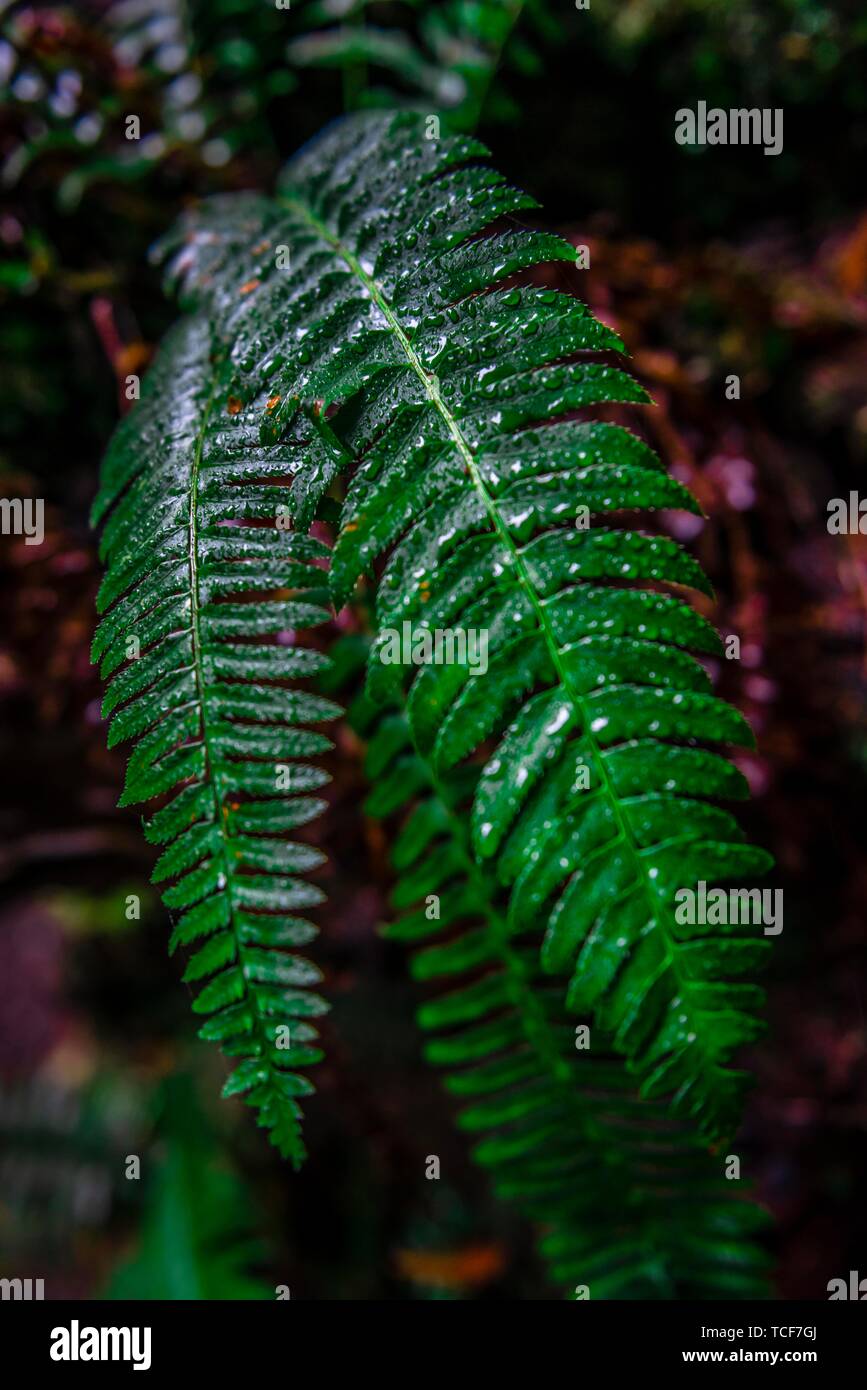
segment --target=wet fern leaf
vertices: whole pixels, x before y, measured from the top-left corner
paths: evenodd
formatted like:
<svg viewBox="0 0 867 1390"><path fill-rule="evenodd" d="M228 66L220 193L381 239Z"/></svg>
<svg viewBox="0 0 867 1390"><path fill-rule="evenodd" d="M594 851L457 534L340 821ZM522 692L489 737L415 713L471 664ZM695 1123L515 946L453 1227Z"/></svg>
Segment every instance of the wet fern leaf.
<svg viewBox="0 0 867 1390"><path fill-rule="evenodd" d="M591 1010L640 1078L645 1095L663 1097L713 1139L732 1133L747 1077L731 1065L736 1048L757 1036L758 989L747 981L767 951L759 925L686 926L676 918L677 890L752 877L768 867L768 855L745 844L733 815L714 803L746 795L745 781L719 749L753 742L744 719L714 695L702 659L720 654L719 636L683 597L710 588L696 560L666 535L643 529L656 509L700 509L644 442L621 425L586 417L587 409L647 401L646 393L617 362L621 340L569 294L513 284L527 266L576 257L559 238L502 224L533 204L487 165L485 147L470 139L427 140L419 117L359 115L330 127L289 163L275 198L216 199L187 220L165 245L171 280L212 318L226 341L244 340L244 351L232 350L234 392L259 419L262 440L277 440L303 400L327 420L329 466L300 470L294 488L299 524L307 521L346 452L355 460L332 566L332 591L338 604L379 561L376 608L380 637L370 657L370 693L379 700L406 683L413 739L444 770L495 744L479 781L473 812L473 852L510 888L509 927L543 927L542 965L564 979L570 1005ZM486 659L387 665L403 629L484 634Z"/></svg>
<svg viewBox="0 0 867 1390"><path fill-rule="evenodd" d="M312 1089L302 1070L319 1057L315 1022L326 1006L313 989L320 972L294 950L311 941L316 931L302 914L321 900L320 890L302 877L324 859L320 852L290 836L320 811L325 772L310 761L332 745L314 726L336 714L337 706L304 688L326 659L296 635L327 616L323 544L275 526L297 458L292 446L262 449L255 428L226 388L224 363L205 320L191 317L172 330L145 382L141 401L119 426L107 453L92 516L102 526L101 555L108 568L97 599L101 616L92 651L108 681L103 714L110 719L109 744L132 743L121 806L161 801L144 822L147 840L162 849L153 874L175 919L170 948L188 952L184 978L195 990L193 1009L202 1019L199 1036L218 1043L235 1064L223 1094L244 1096L280 1151L297 1165L303 1157L298 1100Z"/></svg>
<svg viewBox="0 0 867 1390"><path fill-rule="evenodd" d="M362 697L350 709L351 722L367 741L368 813L398 819L392 855L396 873L393 921L384 934L412 949L412 973L429 994L419 1011L427 1059L444 1072L444 1084L459 1106L458 1125L472 1137L474 1158L490 1173L497 1196L514 1203L543 1230L540 1243L552 1281L572 1296L579 1286L593 1299L753 1298L766 1296L768 1258L756 1238L767 1224L767 1215L724 1176L725 1157L709 1154L690 1126L669 1116L660 1102L640 1099L633 1080L599 1028L577 1024L565 1009L560 989L540 969L538 931L513 931L492 866L474 860L465 810L479 769L468 766L442 775L416 748L401 704L383 708Z"/></svg>

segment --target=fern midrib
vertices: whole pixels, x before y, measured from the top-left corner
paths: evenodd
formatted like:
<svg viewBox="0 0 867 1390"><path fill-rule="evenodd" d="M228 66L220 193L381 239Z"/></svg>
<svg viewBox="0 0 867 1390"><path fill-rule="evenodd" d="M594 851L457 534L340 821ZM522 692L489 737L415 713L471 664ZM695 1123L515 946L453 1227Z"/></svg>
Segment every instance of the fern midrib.
<svg viewBox="0 0 867 1390"><path fill-rule="evenodd" d="M524 1029L527 1040L537 1051L559 1084L568 1085L569 1093L573 1092L571 1070L561 1055L552 1036L547 1018L527 980L523 962L509 943L511 933L502 914L489 899L489 886L468 845L465 823L451 807L442 782L426 759L416 749L416 755L421 759L433 792L446 814L453 840L457 848L467 876L486 905L484 911L500 958L507 970L513 1002L524 1020L529 1020Z"/></svg>
<svg viewBox="0 0 867 1390"><path fill-rule="evenodd" d="M638 845L624 816L583 699L574 688L564 664L542 600L535 591L521 553L500 515L495 499L488 490L478 469L474 456L457 419L442 399L437 379L427 372L392 309L381 286L364 268L351 250L305 205L296 199L283 196L278 201L305 222L341 257L379 309L402 349L408 362L449 431L469 476L502 543L511 555L514 568L526 596L534 610L560 684L579 713L583 738L589 743L599 777L616 819L618 839L622 841L628 852L654 921L660 924L663 940L664 958L650 981L651 985L670 968L676 980L681 999L689 982L680 969L672 935L659 909L659 902L651 886ZM702 1029L696 1021L693 1031L696 1042L714 1070L723 1070L704 1045Z"/></svg>
<svg viewBox="0 0 867 1390"><path fill-rule="evenodd" d="M553 1036L550 1023L527 977L523 962L510 944L511 932L502 914L491 899L489 881L478 865L469 846L465 821L452 808L442 780L426 757L416 749L416 753L435 797L444 811L468 880L476 887L496 950L507 973L511 1000L519 1014L527 1043L549 1070L571 1109L576 1099L574 1077ZM624 1171L624 1190L631 1190L624 1160L619 1151L613 1151L609 1140L588 1109L579 1105L577 1111L579 1126L608 1167ZM640 1217L643 1228L651 1232L660 1225L646 1191L632 1188L629 1199L634 1210L644 1209ZM662 1261L652 1255L642 1262L645 1273L669 1297L674 1297L674 1287ZM653 1239L642 1243L643 1249L656 1250L657 1242Z"/></svg>
<svg viewBox="0 0 867 1390"><path fill-rule="evenodd" d="M265 1022L258 1007L257 996L248 979L245 961L245 949L236 921L237 910L233 892L233 868L227 846L227 825L228 809L224 804L223 784L218 770L219 760L213 753L209 733L208 701L202 660L201 611L198 558L198 515L197 510L200 469L207 429L218 391L219 359L214 365L214 381L203 410L191 468L189 522L189 557L192 629L193 666L202 724L202 739L205 755L204 777L212 792L215 820L219 830L219 845L230 909L231 928L244 985L244 993L255 1022L257 1039L261 1047L260 1057L273 1077L277 1072L271 1057Z"/></svg>

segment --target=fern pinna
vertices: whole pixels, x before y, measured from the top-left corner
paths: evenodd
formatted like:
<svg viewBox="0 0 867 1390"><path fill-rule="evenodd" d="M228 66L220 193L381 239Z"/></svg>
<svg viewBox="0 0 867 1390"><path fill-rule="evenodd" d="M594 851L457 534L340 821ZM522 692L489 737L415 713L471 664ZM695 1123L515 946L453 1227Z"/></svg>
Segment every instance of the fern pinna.
<svg viewBox="0 0 867 1390"><path fill-rule="evenodd" d="M743 718L714 695L700 657L722 651L715 629L679 596L683 588L709 592L699 564L669 538L610 523L613 514L675 507L697 512L697 504L642 441L619 425L574 416L585 408L649 399L629 375L600 355L623 351L619 339L571 295L502 283L538 262L575 259L574 249L559 238L498 223L534 205L485 164L486 148L470 139L425 139L423 118L367 114L332 125L286 167L275 198L217 199L196 212L166 245L186 297L244 347L233 352L233 392L259 420L262 441L278 441L304 399L355 461L332 565L332 593L342 603L360 575L386 556L377 591L379 642L371 654L371 693L381 697L408 677L408 714L415 742L443 770L496 745L479 778L472 814L474 851L510 888L509 929L543 925L543 966L568 976L568 1005L593 1014L639 1077L643 1096L663 1098L712 1138L730 1134L737 1122L745 1076L730 1065L735 1048L756 1036L761 991L745 981L768 949L753 927L733 923L721 930L680 924L674 912L676 890L762 872L769 856L746 845L733 815L711 802L746 795L743 775L711 745L753 742ZM492 660L486 673L461 664L386 667L379 659L396 626L486 631ZM327 467L301 467L295 485L300 526L340 465L334 448Z"/></svg>
<svg viewBox="0 0 867 1390"><path fill-rule="evenodd" d="M382 708L363 695L349 708L350 721L367 742L366 769L372 789L364 810L371 815L400 821L391 851L398 879L391 899L396 915L384 935L413 947L412 975L437 991L419 1009L419 1025L430 1036L424 1051L430 1063L445 1069L445 1088L463 1104L458 1124L478 1139L473 1156L491 1173L498 1196L513 1202L542 1228L541 1248L553 1281L578 1298L748 1298L766 1295L765 1257L752 1238L765 1221L763 1211L734 1193L722 1173L722 1156L711 1157L688 1126L667 1116L659 1102L641 1100L623 1064L594 1027L590 1048L580 1045L556 984L540 972L538 932L513 932L500 903L502 892L489 865L474 861L464 807L480 771L471 764L439 775L415 746L400 700Z"/></svg>
<svg viewBox="0 0 867 1390"><path fill-rule="evenodd" d="M302 1160L298 1098L313 1089L298 1069L318 1059L314 1019L326 1006L311 989L320 972L291 951L316 935L311 923L294 914L320 902L321 891L297 876L322 862L321 852L286 836L318 813L322 803L312 795L328 779L323 770L304 761L332 746L324 735L305 726L334 716L335 705L298 685L321 671L326 658L292 640L292 634L322 620L324 545L277 526L300 453L290 442L266 450L257 444L257 427L227 389L224 357L206 320L191 317L174 328L146 379L141 401L119 426L105 459L93 520L103 524L101 552L109 567L98 597L101 620L92 648L109 683L103 713L111 716L110 744L133 740L121 805L164 800L144 824L148 841L163 848L153 874L154 882L173 881L163 898L176 917L170 948L195 946L183 977L198 989L192 1008L205 1018L199 1033L238 1060L223 1093L244 1095L282 1153L297 1165Z"/></svg>

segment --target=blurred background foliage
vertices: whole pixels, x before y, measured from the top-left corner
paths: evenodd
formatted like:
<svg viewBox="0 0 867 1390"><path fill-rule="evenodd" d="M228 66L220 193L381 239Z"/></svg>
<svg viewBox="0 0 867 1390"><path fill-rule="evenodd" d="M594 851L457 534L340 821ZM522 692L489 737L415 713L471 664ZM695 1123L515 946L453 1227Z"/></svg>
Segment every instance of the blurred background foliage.
<svg viewBox="0 0 867 1390"><path fill-rule="evenodd" d="M749 1058L759 1077L738 1151L774 1216L778 1291L785 1297L824 1298L827 1281L863 1264L867 1221L858 1193L867 1153L863 804L867 769L867 557L864 537L827 535L826 501L860 487L867 453L867 63L867 16L855 0L596 0L580 11L570 0L385 3L350 0L127 0L28 5L0 3L0 358L0 494L46 499L46 539L40 547L2 537L0 685L3 773L0 794L0 1275L46 1278L48 1296L276 1297L351 1299L551 1298L526 1228L492 1200L421 1057L403 951L378 937L390 883L383 829L362 812L361 745L344 730L324 830L332 859L319 873L328 895L317 952L333 1007L308 1127L310 1163L291 1179L237 1104L216 1105L220 1060L194 1044L188 1000L165 950L166 920L148 883L151 859L131 812L115 812L123 759L105 750L98 681L88 656L98 569L86 518L103 444L123 408L125 376L143 371L171 316L146 252L189 200L215 191L267 185L283 158L346 106L411 102L482 134L505 172L541 200L539 219L589 249L589 270L547 274L581 295L622 334L656 403L644 422L669 465L696 491L710 520L675 519L716 583L715 623L741 636L742 658L719 672L719 686L752 720L760 749L742 761L755 793L746 829L777 856L787 912L770 977L769 1039ZM673 139L675 110L696 105L783 107L785 148L776 159L745 148L682 149ZM441 1181L424 1179L430 1154L441 1158ZM126 139L128 116L139 117L141 139ZM740 377L740 399L725 395L730 375Z"/></svg>

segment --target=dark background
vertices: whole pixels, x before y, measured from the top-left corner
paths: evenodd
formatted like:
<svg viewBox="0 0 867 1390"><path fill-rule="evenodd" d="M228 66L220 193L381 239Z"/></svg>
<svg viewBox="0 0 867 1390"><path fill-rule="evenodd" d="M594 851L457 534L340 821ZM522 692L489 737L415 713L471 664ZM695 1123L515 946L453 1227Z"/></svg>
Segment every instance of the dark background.
<svg viewBox="0 0 867 1390"><path fill-rule="evenodd" d="M153 29L180 11L170 0L154 0L143 37L105 4L0 7L0 69L8 81L0 128L4 207L0 219L0 493L46 499L46 538L41 547L1 538L0 695L3 710L0 830L0 1275L46 1277L48 1296L93 1297L165 1275L165 1241L227 1251L237 1232L255 1237L247 1285L230 1257L196 1296L265 1293L287 1283L294 1298L553 1298L524 1224L492 1199L421 1052L403 949L378 938L390 881L383 830L363 815L360 745L342 733L321 841L332 857L319 876L328 896L314 953L333 1006L305 1127L312 1158L292 1177L237 1103L216 1104L223 1064L195 1035L186 988L166 954L166 915L148 881L152 859L133 812L116 812L124 754L106 752L98 678L88 656L99 570L87 517L103 446L124 404L119 383L144 368L173 314L147 261L147 248L192 198L216 190L269 185L282 160L359 93L356 79L287 62L284 34L310 28L320 6L293 5L291 17L255 0L187 4L187 28ZM711 520L686 533L718 589L713 621L742 638L742 659L720 672L720 690L749 716L759 751L740 760L756 794L744 817L748 833L776 855L786 914L769 973L768 1037L745 1060L758 1076L737 1151L772 1215L776 1289L783 1298L825 1298L827 1280L867 1266L867 1217L859 1186L867 1164L864 799L867 554L864 537L827 534L827 501L860 487L867 449L867 17L859 4L796 0L593 0L589 12L548 0L549 36L508 55L480 123L497 165L543 203L536 221L590 247L590 269L563 280L624 336L636 371L656 401L643 426L670 465L696 492ZM749 147L686 150L674 142L674 111L703 99L710 105L783 107L785 147L778 159ZM131 156L122 121L132 110L156 144ZM410 6L373 6L383 24L414 22ZM425 1181L425 1155L440 1155L443 1180ZM143 1181L126 1181L125 1158L142 1156ZM125 920L128 893L142 896L141 921ZM741 400L725 399L728 374L740 376ZM193 1296L182 1280L166 1296Z"/></svg>

